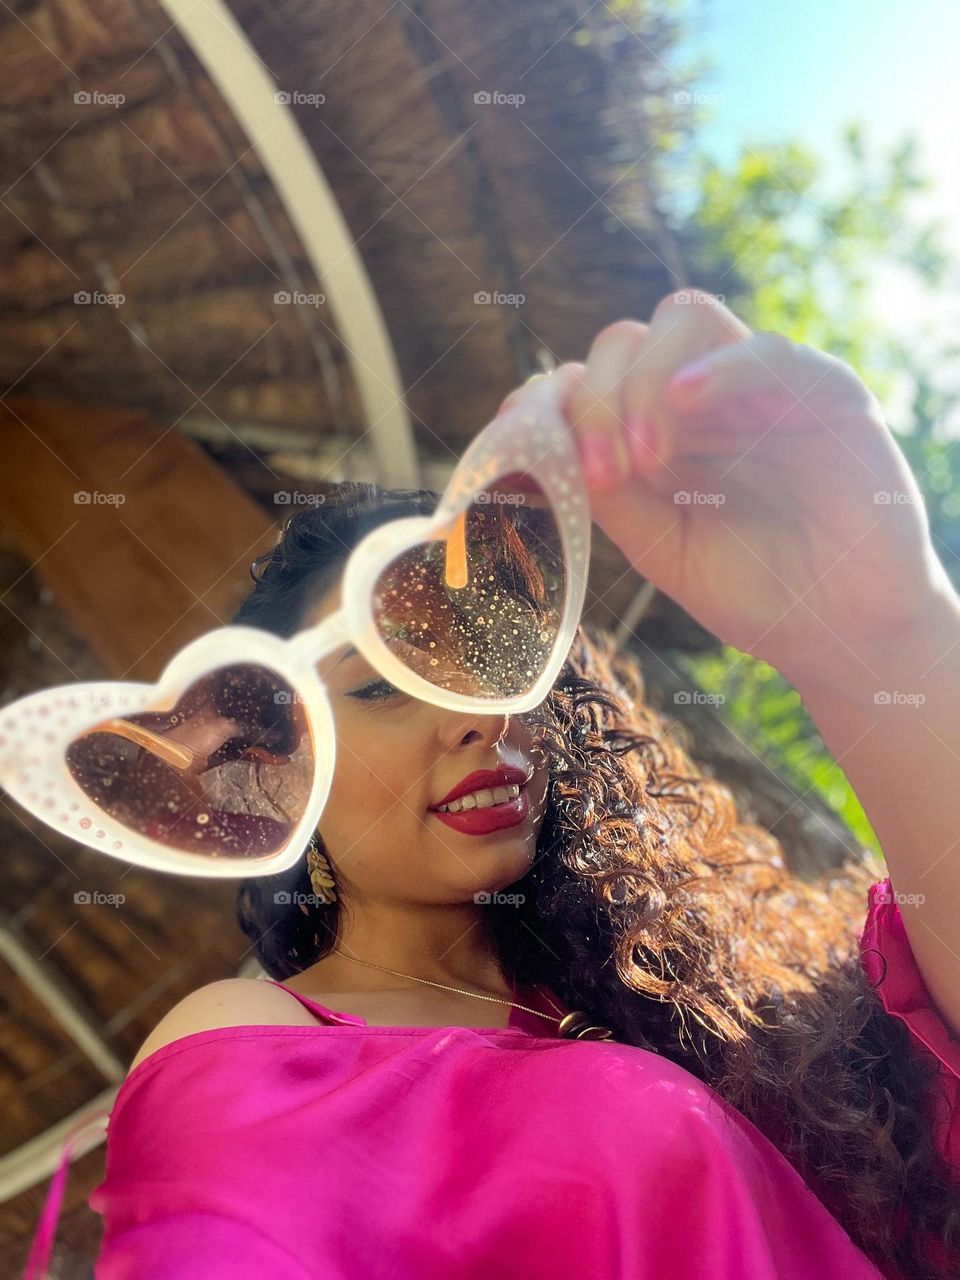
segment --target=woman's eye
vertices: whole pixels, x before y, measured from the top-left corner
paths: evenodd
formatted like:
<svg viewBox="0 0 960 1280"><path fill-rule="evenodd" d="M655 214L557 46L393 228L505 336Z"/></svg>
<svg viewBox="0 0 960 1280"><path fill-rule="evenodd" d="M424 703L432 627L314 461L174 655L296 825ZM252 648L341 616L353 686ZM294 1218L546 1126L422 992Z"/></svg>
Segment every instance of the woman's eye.
<svg viewBox="0 0 960 1280"><path fill-rule="evenodd" d="M392 684L383 680L375 680L347 695L364 700L377 699L384 699L400 692Z"/></svg>

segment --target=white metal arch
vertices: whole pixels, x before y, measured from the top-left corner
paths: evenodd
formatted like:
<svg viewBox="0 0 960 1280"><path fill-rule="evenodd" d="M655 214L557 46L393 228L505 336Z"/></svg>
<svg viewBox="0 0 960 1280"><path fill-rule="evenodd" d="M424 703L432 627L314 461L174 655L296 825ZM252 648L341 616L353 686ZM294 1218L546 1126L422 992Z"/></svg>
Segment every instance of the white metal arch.
<svg viewBox="0 0 960 1280"><path fill-rule="evenodd" d="M394 487L417 487L419 474L412 430L395 354L373 287L331 187L287 104L276 100L278 89L244 32L222 0L160 0L242 125L299 235L308 258L330 304L349 358L374 446L380 482Z"/></svg>

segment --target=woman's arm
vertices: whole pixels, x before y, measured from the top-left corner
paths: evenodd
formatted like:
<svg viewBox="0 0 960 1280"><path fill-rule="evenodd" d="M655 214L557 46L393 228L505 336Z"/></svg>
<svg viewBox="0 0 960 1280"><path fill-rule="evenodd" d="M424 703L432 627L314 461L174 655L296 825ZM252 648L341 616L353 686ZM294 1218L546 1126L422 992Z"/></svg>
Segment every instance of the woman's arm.
<svg viewBox="0 0 960 1280"><path fill-rule="evenodd" d="M721 640L774 666L798 689L833 755L849 777L881 842L919 968L947 1024L960 1031L960 604L935 550L921 490L873 394L845 362L775 333L753 332L712 295L685 292L660 301L648 326L625 320L600 331L583 366L562 367L564 409L577 439L594 519L638 571Z"/></svg>
<svg viewBox="0 0 960 1280"><path fill-rule="evenodd" d="M797 689L835 758L850 778L882 845L919 969L947 1024L960 1032L960 604L934 547L921 490L875 396L847 363L776 333L753 332L714 296L685 290L660 301L648 325L623 320L600 331L584 364L557 369L565 414L576 437L594 520L619 547L631 565L721 640L776 667ZM504 401L507 408L525 394L522 388Z"/></svg>
<svg viewBox="0 0 960 1280"><path fill-rule="evenodd" d="M890 873L893 892L916 963L933 1000L954 1035L960 1037L960 602L955 592L931 598L929 610L905 631L887 636L882 644L859 652L861 676L847 672L842 685L831 680L829 666L790 676L832 755L848 777L880 842Z"/></svg>

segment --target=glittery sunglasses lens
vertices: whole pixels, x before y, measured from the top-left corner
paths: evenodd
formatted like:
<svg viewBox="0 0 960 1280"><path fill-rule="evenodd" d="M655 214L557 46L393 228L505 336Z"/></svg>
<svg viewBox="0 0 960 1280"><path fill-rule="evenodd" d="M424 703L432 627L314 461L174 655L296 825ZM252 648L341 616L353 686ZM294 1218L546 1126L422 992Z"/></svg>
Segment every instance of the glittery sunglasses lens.
<svg viewBox="0 0 960 1280"><path fill-rule="evenodd" d="M513 475L499 479L492 487L477 493L468 507L445 530L401 555L382 572L375 589L375 621L382 639L413 670L427 681L453 692L494 699L523 695L535 684L550 658L560 626L567 587L562 541L551 505L537 482L528 475Z"/></svg>
<svg viewBox="0 0 960 1280"><path fill-rule="evenodd" d="M312 737L300 698L283 678L265 666L243 663L219 668L189 686L174 707L108 717L69 743L64 762L76 782L101 811L144 837L204 859L228 857L253 860L272 856L285 846L306 807L314 778L314 753Z"/></svg>

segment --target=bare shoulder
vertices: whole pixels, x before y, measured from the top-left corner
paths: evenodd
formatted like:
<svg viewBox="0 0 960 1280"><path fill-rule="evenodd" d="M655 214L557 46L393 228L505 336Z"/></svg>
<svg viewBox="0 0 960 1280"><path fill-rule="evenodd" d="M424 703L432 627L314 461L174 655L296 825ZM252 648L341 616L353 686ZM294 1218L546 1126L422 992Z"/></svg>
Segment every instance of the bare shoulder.
<svg viewBox="0 0 960 1280"><path fill-rule="evenodd" d="M253 1025L295 1025L315 1023L316 1019L291 995L286 994L273 984L259 979L233 978L212 982L188 994L167 1012L147 1037L128 1068L128 1074L145 1058L165 1045L195 1032L223 1027Z"/></svg>

